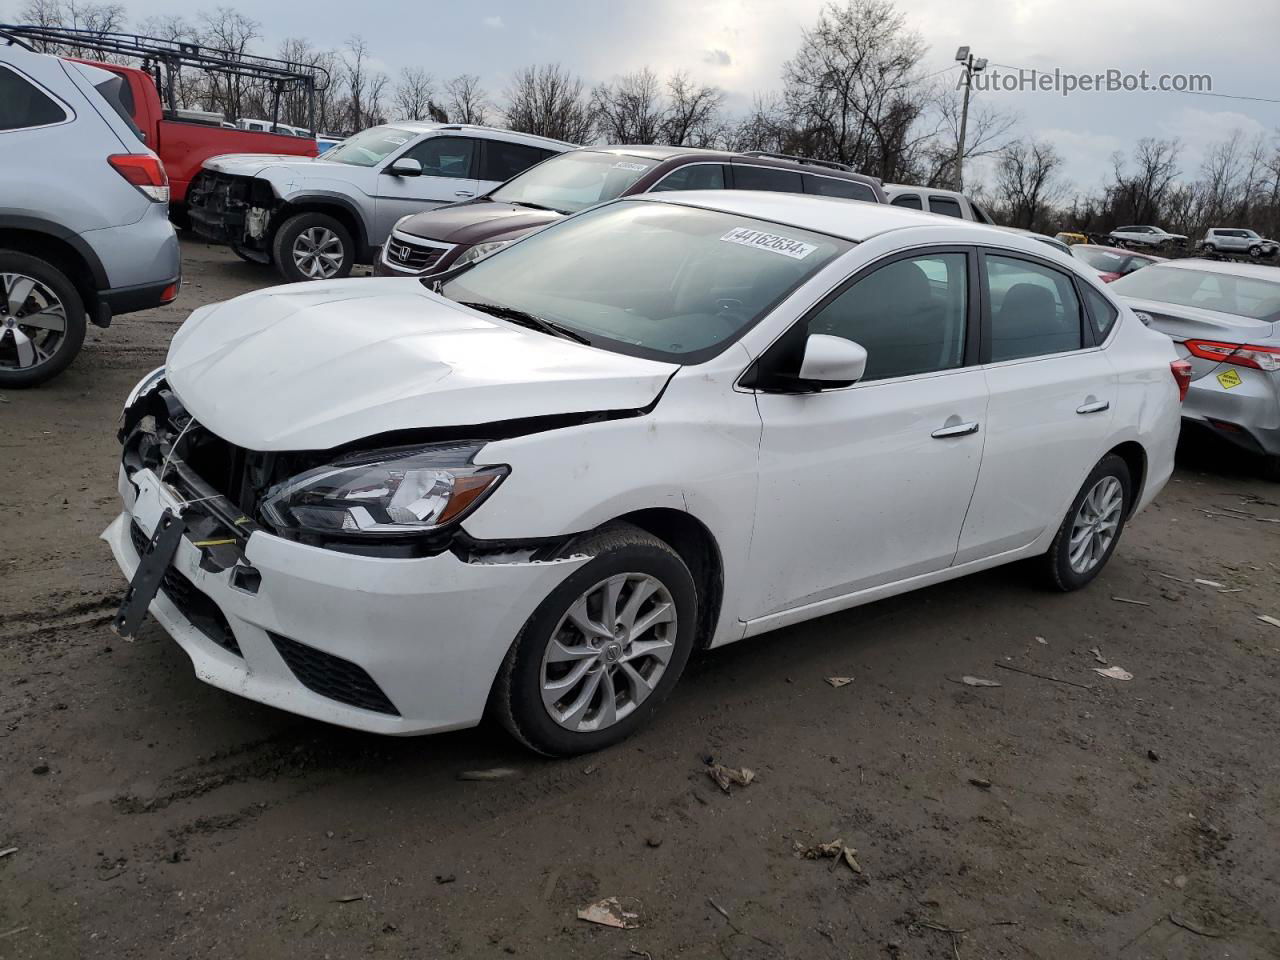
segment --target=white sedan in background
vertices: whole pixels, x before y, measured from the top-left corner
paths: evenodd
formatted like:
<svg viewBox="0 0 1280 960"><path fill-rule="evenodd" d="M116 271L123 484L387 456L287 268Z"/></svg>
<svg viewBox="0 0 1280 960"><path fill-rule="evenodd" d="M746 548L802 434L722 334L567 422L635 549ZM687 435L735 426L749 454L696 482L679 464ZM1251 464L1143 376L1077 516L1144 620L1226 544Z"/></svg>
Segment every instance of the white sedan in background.
<svg viewBox="0 0 1280 960"><path fill-rule="evenodd" d="M1034 558L1057 589L1083 588L1108 561L1127 522L1170 477L1186 371L1168 338L1147 329L1084 268L1032 238L886 206L781 194L720 191L632 197L588 210L430 285L414 279L352 280L279 287L197 310L174 338L166 367L140 383L126 405L119 487L126 507L103 535L132 584L116 628L130 634L148 609L187 651L201 679L242 696L363 731L408 735L475 725L488 711L532 749L558 756L601 748L635 731L674 687L691 653L1009 562Z"/></svg>

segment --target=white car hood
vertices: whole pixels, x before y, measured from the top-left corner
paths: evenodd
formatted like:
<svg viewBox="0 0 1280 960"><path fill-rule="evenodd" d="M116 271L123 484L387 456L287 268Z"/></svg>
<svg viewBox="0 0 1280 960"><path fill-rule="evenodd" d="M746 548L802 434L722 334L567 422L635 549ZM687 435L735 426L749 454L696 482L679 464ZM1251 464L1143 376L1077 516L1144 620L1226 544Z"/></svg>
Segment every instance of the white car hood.
<svg viewBox="0 0 1280 960"><path fill-rule="evenodd" d="M678 365L626 356L521 327L460 306L427 290L417 279L360 279L287 285L253 293L195 311L173 338L166 364L168 382L190 414L206 428L231 443L257 451L326 449L391 431L494 423L521 418L641 408L653 403Z"/></svg>
<svg viewBox="0 0 1280 960"><path fill-rule="evenodd" d="M293 155L281 155L246 153L220 155L206 159L203 164L204 169L230 175L245 176L255 176L266 168L293 167L301 168L306 172L314 172L317 163L329 168L340 167L350 170L350 165L336 163L316 158Z"/></svg>

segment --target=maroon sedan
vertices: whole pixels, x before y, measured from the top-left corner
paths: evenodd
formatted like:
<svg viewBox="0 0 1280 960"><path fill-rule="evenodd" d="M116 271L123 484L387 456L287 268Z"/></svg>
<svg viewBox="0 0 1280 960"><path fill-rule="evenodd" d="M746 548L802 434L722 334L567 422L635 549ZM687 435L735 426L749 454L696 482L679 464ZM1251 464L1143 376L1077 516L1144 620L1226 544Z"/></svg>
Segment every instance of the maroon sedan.
<svg viewBox="0 0 1280 960"><path fill-rule="evenodd" d="M1151 254L1139 253L1127 249L1089 244L1073 244L1070 249L1073 256L1080 259L1097 272L1100 279L1108 283L1150 264L1163 261L1167 258Z"/></svg>
<svg viewBox="0 0 1280 960"><path fill-rule="evenodd" d="M878 180L857 173L842 164L758 152L742 153L659 146L605 146L561 153L527 170L482 197L406 217L395 224L374 267L376 276L423 276L436 274L481 258L526 235L588 207L627 195L672 190L739 189L814 194L883 204L887 200Z"/></svg>

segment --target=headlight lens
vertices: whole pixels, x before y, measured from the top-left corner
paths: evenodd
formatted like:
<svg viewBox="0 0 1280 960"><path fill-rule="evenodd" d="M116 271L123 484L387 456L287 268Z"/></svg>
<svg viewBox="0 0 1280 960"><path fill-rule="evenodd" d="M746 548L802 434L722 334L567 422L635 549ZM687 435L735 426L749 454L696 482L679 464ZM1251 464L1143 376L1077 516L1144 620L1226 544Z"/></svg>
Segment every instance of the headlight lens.
<svg viewBox="0 0 1280 960"><path fill-rule="evenodd" d="M156 388L165 375L165 367L161 366L146 374L133 388L125 401L123 409L128 410L137 402Z"/></svg>
<svg viewBox="0 0 1280 960"><path fill-rule="evenodd" d="M264 517L277 529L333 536L406 536L434 531L458 520L473 510L510 472L506 466L475 466L471 461L483 444L465 443L381 450L354 456L301 474L270 489L263 502Z"/></svg>
<svg viewBox="0 0 1280 960"><path fill-rule="evenodd" d="M452 266L457 267L473 262L481 260L489 256L513 242L511 239L503 241L493 241L476 244L465 251L457 258Z"/></svg>

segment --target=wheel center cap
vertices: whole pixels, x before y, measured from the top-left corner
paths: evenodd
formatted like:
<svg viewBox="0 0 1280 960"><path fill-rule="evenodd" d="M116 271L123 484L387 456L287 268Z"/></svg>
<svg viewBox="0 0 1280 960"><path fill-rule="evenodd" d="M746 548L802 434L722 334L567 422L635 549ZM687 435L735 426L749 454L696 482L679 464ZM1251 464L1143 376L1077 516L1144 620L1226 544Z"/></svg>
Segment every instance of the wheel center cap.
<svg viewBox="0 0 1280 960"><path fill-rule="evenodd" d="M620 658L622 650L621 645L615 642L611 642L603 648L603 657L605 661L611 663L615 662Z"/></svg>

